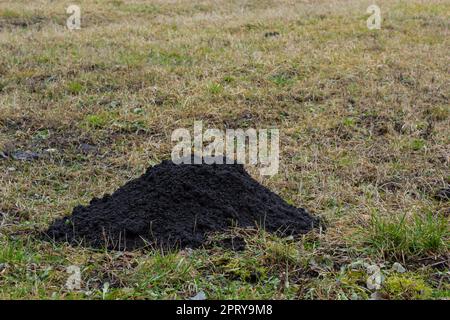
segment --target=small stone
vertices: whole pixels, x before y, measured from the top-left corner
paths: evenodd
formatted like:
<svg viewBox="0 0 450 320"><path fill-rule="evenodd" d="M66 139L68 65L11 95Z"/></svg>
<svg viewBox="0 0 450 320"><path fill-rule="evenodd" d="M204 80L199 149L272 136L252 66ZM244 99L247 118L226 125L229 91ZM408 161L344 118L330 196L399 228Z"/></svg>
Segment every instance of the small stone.
<svg viewBox="0 0 450 320"><path fill-rule="evenodd" d="M104 299L106 294L108 293L110 286L111 285L107 282L106 281L103 285L102 289L103 299Z"/></svg>
<svg viewBox="0 0 450 320"><path fill-rule="evenodd" d="M83 142L80 146L81 152L82 152L86 154L91 153L95 153L97 151L97 147L84 143Z"/></svg>
<svg viewBox="0 0 450 320"><path fill-rule="evenodd" d="M376 291L372 293L369 300L386 300L383 295L380 292Z"/></svg>
<svg viewBox="0 0 450 320"><path fill-rule="evenodd" d="M109 105L110 108L116 108L121 106L121 102L113 100L113 101L110 102Z"/></svg>
<svg viewBox="0 0 450 320"><path fill-rule="evenodd" d="M371 290L377 290L381 289L381 285L384 279L384 277L379 266L375 265L371 265L367 268L367 272L370 276L367 279L366 284L368 289Z"/></svg>
<svg viewBox="0 0 450 320"><path fill-rule="evenodd" d="M19 151L12 153L12 155L13 159L23 161L30 161L38 159L40 156L39 154L34 152L28 151Z"/></svg>
<svg viewBox="0 0 450 320"><path fill-rule="evenodd" d="M195 296L190 298L190 300L206 300L206 294L202 291L200 291L200 292L195 295Z"/></svg>
<svg viewBox="0 0 450 320"><path fill-rule="evenodd" d="M393 270L399 273L403 273L407 271L406 270L400 263L396 262L395 262L392 267L392 271Z"/></svg>

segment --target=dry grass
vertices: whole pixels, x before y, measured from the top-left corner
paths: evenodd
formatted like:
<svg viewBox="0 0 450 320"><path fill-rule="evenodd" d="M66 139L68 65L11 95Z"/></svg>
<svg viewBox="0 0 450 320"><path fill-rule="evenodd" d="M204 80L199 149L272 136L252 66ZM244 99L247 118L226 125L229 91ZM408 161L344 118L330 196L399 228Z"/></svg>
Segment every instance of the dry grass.
<svg viewBox="0 0 450 320"><path fill-rule="evenodd" d="M27 161L0 158L0 298L100 297L113 298L182 298L204 289L209 297L238 298L368 298L371 294L365 287L365 271L350 266L359 260L388 266L398 259L413 275L433 290L433 297L449 296L448 274L435 267L447 267L449 243L448 225L449 203L433 199L435 191L449 184L449 103L450 87L448 62L450 7L447 1L376 1L382 11L382 30L367 30L365 10L371 1L256 1L121 1L79 1L82 11L82 29L71 33L65 26L67 3L46 1L1 1L0 11L0 152L31 151L43 155L39 160ZM113 190L170 154L172 129L191 126L199 118L212 128L278 127L281 134L281 166L279 175L263 179L250 167L253 176L295 205L306 207L329 222L326 232L287 245L282 238L265 242L265 236L243 233L250 247L245 253L225 253L217 248L201 250L184 259L178 254L163 256L153 253L133 253L129 255L50 245L35 238L35 231L45 228L54 218L70 213L73 206ZM414 230L418 217L430 218L433 236L444 225L433 244L411 253L395 246L393 254L386 255L381 244L366 239L380 239L373 221L403 221ZM64 289L65 267L71 264L84 265L83 278L90 292L69 293ZM247 277L257 256L274 253L260 264L262 278ZM390 298L403 298L394 287L384 290ZM101 294L103 282L113 284L107 296ZM288 263L280 263L286 245ZM239 266L238 276L229 270L233 264ZM228 259L220 268L214 259ZM382 229L395 238L393 229ZM95 146L87 151L82 144ZM127 276L136 272L137 278Z"/></svg>

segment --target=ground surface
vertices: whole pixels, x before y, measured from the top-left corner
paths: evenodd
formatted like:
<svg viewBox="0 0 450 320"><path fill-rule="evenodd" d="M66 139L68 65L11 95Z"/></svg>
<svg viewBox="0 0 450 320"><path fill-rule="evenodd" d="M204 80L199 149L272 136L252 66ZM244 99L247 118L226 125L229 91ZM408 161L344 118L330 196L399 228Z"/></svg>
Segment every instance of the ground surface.
<svg viewBox="0 0 450 320"><path fill-rule="evenodd" d="M208 298L367 299L377 291L376 297L406 299L449 297L449 202L434 195L449 183L449 49L450 3L446 1L378 1L383 19L381 30L368 30L366 25L368 1L186 1L78 1L82 11L82 29L71 33L66 27L66 1L0 1L0 298L187 298L203 291ZM281 138L281 167L278 175L262 179L255 168L249 169L254 177L292 204L306 208L326 220L329 228L298 239L279 239L258 230L231 230L246 242L246 250L234 252L220 246L222 235L212 236L211 244L203 249L171 253L99 251L40 241L35 233L46 228L53 219L70 213L75 205L87 203L94 196L101 196L144 172L145 168L170 156L172 130L181 127L192 128L194 120L204 119L205 126L217 128L280 128ZM65 286L70 265L81 266L81 290L69 291ZM385 278L380 289L369 289L366 282L374 268L367 265L379 266ZM391 268L398 261L407 271L397 268Z"/></svg>

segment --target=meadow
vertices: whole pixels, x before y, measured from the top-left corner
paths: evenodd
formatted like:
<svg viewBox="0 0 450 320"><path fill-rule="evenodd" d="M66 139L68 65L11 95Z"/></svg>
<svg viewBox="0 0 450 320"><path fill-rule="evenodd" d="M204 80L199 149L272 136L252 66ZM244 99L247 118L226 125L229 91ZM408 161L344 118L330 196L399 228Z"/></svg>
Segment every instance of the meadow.
<svg viewBox="0 0 450 320"><path fill-rule="evenodd" d="M272 0L150 0L80 0L81 30L69 30L66 25L68 1L46 1L4 0L0 2L0 299L186 299L202 292L209 299L448 299L450 295L449 251L450 247L449 201L435 195L450 184L450 63L450 2L442 0L378 0L382 21L379 31L366 28L368 1L344 0L317 1ZM170 156L172 148L171 135L176 128L191 128L197 119L210 128L277 128L280 132L280 171L272 177L260 177L258 168L247 168L253 177L295 206L304 207L325 221L327 227L296 238L280 238L261 230L233 228L226 234L214 234L203 249L192 250L119 252L86 248L45 241L38 236L54 219L71 213L73 207L112 191ZM245 239L245 251L233 252L216 244L229 234ZM81 266L81 290L69 290L66 285L70 265ZM379 288L369 288L367 282L375 265L383 275Z"/></svg>

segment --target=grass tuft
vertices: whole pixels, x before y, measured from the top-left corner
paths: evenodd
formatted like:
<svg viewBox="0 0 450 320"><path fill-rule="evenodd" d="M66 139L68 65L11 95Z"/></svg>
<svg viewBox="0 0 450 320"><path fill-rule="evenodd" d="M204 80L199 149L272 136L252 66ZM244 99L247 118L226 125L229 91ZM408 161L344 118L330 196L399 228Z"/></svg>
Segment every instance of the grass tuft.
<svg viewBox="0 0 450 320"><path fill-rule="evenodd" d="M438 217L429 213L422 215L417 214L411 219L407 219L405 214L399 218L396 216L388 218L373 215L371 220L367 242L371 246L387 258L392 258L401 259L413 256L422 256L428 254L442 253L449 249L449 234L448 222L445 217Z"/></svg>

